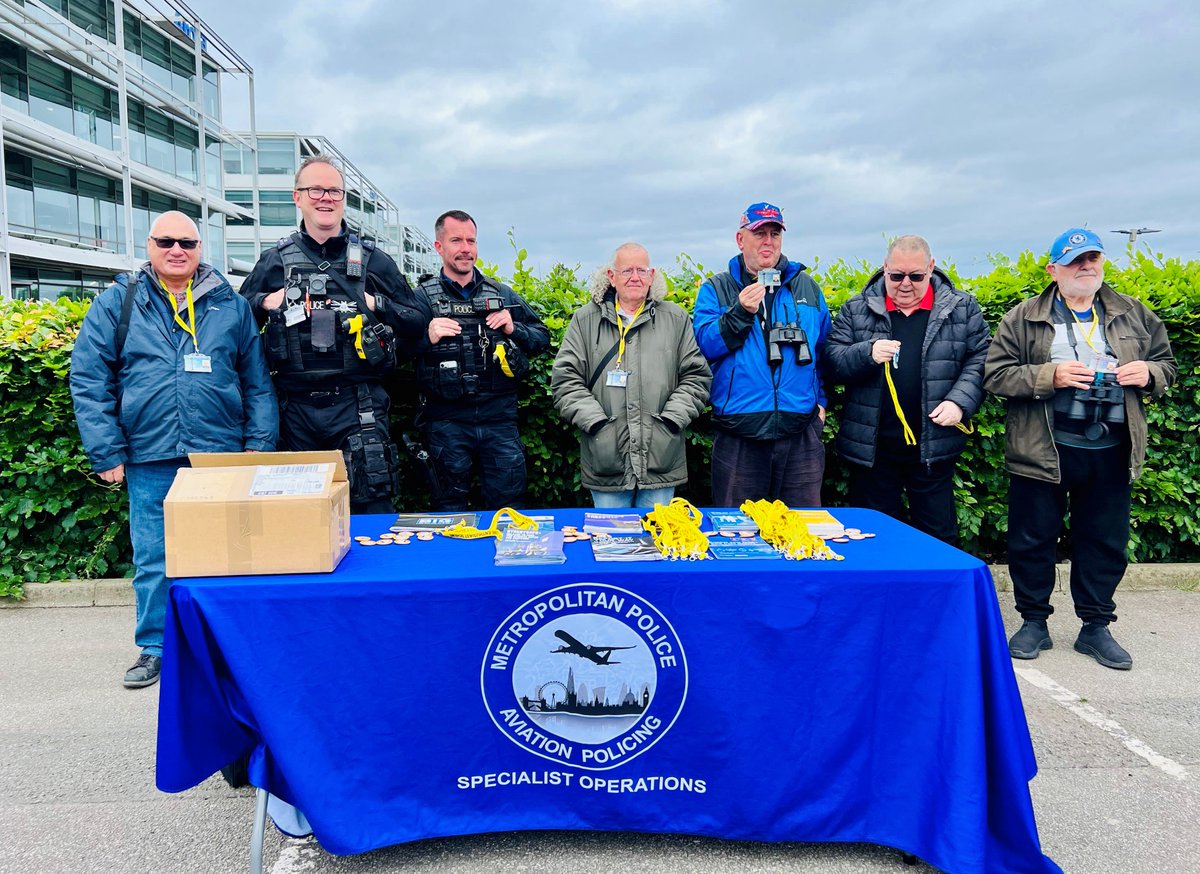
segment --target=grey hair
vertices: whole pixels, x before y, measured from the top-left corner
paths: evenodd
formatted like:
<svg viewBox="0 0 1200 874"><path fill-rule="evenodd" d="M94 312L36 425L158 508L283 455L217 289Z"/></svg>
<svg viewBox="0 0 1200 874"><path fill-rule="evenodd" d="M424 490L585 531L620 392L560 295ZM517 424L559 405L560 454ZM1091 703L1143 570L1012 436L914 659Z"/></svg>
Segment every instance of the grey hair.
<svg viewBox="0 0 1200 874"><path fill-rule="evenodd" d="M345 182L345 175L341 168L333 157L322 153L318 153L307 157L301 163L294 178L294 188L298 188L303 171L313 165L322 164L330 166L337 171L342 178L344 188Z"/></svg>
<svg viewBox="0 0 1200 874"><path fill-rule="evenodd" d="M924 238L914 234L908 234L897 237L889 244L886 255L888 260L896 250L907 252L921 252L927 260L932 258L930 246Z"/></svg>
<svg viewBox="0 0 1200 874"><path fill-rule="evenodd" d="M649 253L645 246L635 242L631 241L622 244L614 250L608 263L608 267L615 267L616 261L619 254L624 251L633 250L638 251L645 254L649 262L650 258Z"/></svg>

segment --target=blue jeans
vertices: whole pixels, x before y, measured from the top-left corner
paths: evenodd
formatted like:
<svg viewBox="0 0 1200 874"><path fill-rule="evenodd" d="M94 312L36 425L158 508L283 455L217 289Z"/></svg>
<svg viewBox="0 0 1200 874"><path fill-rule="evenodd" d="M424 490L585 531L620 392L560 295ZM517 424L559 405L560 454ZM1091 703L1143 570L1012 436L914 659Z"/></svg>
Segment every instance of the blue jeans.
<svg viewBox="0 0 1200 874"><path fill-rule="evenodd" d="M125 478L129 499L129 520L135 570L133 581L136 604L135 643L148 655L161 656L169 580L165 576L165 539L163 503L179 468L190 465L186 458L125 465Z"/></svg>
<svg viewBox="0 0 1200 874"><path fill-rule="evenodd" d="M652 508L656 504L668 504L674 496L674 487L667 488L626 490L611 492L591 490L594 507L598 509L626 508L639 507Z"/></svg>

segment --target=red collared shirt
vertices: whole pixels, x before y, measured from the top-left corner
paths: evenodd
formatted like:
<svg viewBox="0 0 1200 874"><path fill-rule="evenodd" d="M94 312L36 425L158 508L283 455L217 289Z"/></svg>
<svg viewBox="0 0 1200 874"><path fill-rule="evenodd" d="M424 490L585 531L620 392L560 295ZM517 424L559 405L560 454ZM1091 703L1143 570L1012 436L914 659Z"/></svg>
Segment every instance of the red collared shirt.
<svg viewBox="0 0 1200 874"><path fill-rule="evenodd" d="M932 310L934 294L931 282L927 287L926 293L916 308L917 309ZM892 312L898 309L892 299L885 292L885 307L888 312Z"/></svg>

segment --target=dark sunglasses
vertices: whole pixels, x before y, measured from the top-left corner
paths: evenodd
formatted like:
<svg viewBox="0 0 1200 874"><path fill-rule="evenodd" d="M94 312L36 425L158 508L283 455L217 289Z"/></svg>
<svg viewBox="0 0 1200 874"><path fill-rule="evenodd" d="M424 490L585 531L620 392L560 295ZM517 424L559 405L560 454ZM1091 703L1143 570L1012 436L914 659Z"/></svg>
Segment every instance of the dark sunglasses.
<svg viewBox="0 0 1200 874"><path fill-rule="evenodd" d="M897 283L903 282L906 277L914 284L920 283L928 277L928 272L914 272L910 273L898 272L888 272L886 275L890 281Z"/></svg>
<svg viewBox="0 0 1200 874"><path fill-rule="evenodd" d="M178 244L181 249L188 251L193 250L198 246L200 241L195 239L180 239L169 237L151 237L158 247L165 250L171 249L174 245Z"/></svg>

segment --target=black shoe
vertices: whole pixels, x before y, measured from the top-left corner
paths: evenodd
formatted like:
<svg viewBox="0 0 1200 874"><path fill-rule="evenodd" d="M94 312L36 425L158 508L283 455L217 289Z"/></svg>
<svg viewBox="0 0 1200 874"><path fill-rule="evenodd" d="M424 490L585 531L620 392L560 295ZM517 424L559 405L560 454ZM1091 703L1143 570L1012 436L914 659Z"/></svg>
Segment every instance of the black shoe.
<svg viewBox="0 0 1200 874"><path fill-rule="evenodd" d="M1084 624L1074 645L1076 651L1092 657L1103 666L1119 670L1130 670L1132 666L1132 656L1114 640L1106 625L1096 624Z"/></svg>
<svg viewBox="0 0 1200 874"><path fill-rule="evenodd" d="M1053 648L1053 643L1049 634L1045 620L1024 620L1022 627L1009 639L1009 650L1012 657L1020 659L1036 659L1042 650Z"/></svg>
<svg viewBox="0 0 1200 874"><path fill-rule="evenodd" d="M140 688L152 685L159 680L162 660L160 656L156 656L143 653L124 675L124 687L129 688Z"/></svg>

